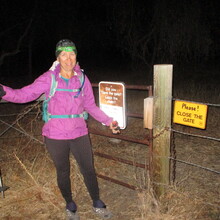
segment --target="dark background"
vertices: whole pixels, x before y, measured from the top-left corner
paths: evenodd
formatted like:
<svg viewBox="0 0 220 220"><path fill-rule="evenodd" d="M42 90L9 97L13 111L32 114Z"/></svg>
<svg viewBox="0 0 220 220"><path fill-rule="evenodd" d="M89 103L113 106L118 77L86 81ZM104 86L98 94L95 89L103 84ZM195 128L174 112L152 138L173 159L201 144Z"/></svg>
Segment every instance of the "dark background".
<svg viewBox="0 0 220 220"><path fill-rule="evenodd" d="M60 39L67 38L75 42L78 50L78 59L82 68L87 71L91 81L97 80L93 76L95 69L129 69L133 70L144 69L145 74L152 75L152 64L170 63L178 67L186 66L191 67L209 65L219 67L219 37L220 29L218 0L212 0L151 0L97 0L91 1L87 0L43 1L1 0L0 13L0 82L15 86L20 86L31 82L38 76L49 69L55 59L55 45ZM122 76L127 71L121 71ZM219 73L214 75L218 79Z"/></svg>

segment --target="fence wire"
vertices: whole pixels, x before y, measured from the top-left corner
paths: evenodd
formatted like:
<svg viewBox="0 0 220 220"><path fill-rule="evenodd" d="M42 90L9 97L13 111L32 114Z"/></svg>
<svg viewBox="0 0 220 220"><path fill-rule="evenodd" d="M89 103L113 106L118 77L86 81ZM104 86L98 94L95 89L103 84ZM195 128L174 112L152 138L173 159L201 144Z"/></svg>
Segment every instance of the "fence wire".
<svg viewBox="0 0 220 220"><path fill-rule="evenodd" d="M177 101L182 101L194 103L206 105L210 106L219 107L220 107L220 104L209 103L205 103L192 101L184 100L176 98L172 98L172 100Z"/></svg>
<svg viewBox="0 0 220 220"><path fill-rule="evenodd" d="M4 117L15 116L21 115L21 113L13 113L9 114L6 114L0 115L0 117ZM29 114L35 115L39 112L29 112Z"/></svg>
<svg viewBox="0 0 220 220"><path fill-rule="evenodd" d="M10 124L0 119L0 122L8 126L8 127L5 131L1 132L4 133L10 129L11 128L12 128L28 137L29 137L39 143L43 145L44 145L44 143L33 136L29 134L26 132L22 131L22 130L17 128Z"/></svg>
<svg viewBox="0 0 220 220"><path fill-rule="evenodd" d="M207 167L206 167L196 164L182 160L171 157L168 157L168 158L177 162L183 163L189 165L203 169L217 174L220 174L220 171L218 171L211 169Z"/></svg>
<svg viewBox="0 0 220 220"><path fill-rule="evenodd" d="M216 174L220 174L220 171L217 171L194 163L178 159L176 159L176 155L175 142L174 133L179 133L185 135L201 138L203 138L216 141L220 141L220 139L206 136L199 135L187 133L185 132L181 132L173 129L169 129L172 131L172 140L171 153L171 157L168 158L172 160L173 160L173 175L172 179L173 183L175 181L176 173L176 162L178 162L193 166L199 168L200 168L207 171L212 172Z"/></svg>
<svg viewBox="0 0 220 220"><path fill-rule="evenodd" d="M173 132L185 135L196 137L207 139L217 141L219 142L220 140L220 138L218 138L206 136L194 134L184 132L173 129L171 129Z"/></svg>
<svg viewBox="0 0 220 220"><path fill-rule="evenodd" d="M171 153L171 157L168 158L172 160L173 160L173 175L172 179L174 183L176 176L176 162L184 163L185 164L199 168L203 169L207 171L212 172L216 174L220 174L220 171L218 171L196 164L195 164L191 162L183 161L185 160L176 159L176 153L174 137L174 133L177 133L190 136L195 137L206 139L214 141L220 141L220 138L211 137L202 135L194 134L189 133L176 130L172 128L170 129L172 132L172 136ZM206 105L216 107L220 107L220 104L207 103L197 102L185 100L174 98L172 99L175 101L182 101L189 102Z"/></svg>
<svg viewBox="0 0 220 220"><path fill-rule="evenodd" d="M26 110L21 114L19 114L18 118L6 129L2 132L0 133L0 137L11 128L21 119L33 109L37 106L38 106L38 105L40 101L37 101L36 103L32 105Z"/></svg>
<svg viewBox="0 0 220 220"><path fill-rule="evenodd" d="M26 109L25 110L24 112L20 113L9 114L1 115L2 116L13 116L17 115L18 116L16 120L11 124L8 123L0 119L0 122L8 126L7 127L7 128L0 133L0 139L2 135L6 133L9 129L13 128L15 130L36 141L41 144L45 144L44 143L36 138L32 135L31 135L24 131L15 127L15 126L18 122L20 120L28 114L34 114L30 112L32 111L32 110L38 106L41 101L42 100L38 100L37 102Z"/></svg>
<svg viewBox="0 0 220 220"><path fill-rule="evenodd" d="M30 108L22 113L23 114L19 113L10 114L0 115L0 117L12 116L16 116L17 114L18 118L11 124L10 124L0 119L0 122L8 126L7 127L4 131L3 130L0 134L0 137L5 133L11 128L12 128L17 131L30 138L43 145L44 145L44 143L38 139L24 131L15 127L16 123L26 115L29 114L35 114L30 112L38 105L40 101L39 101L35 104L30 106ZM170 155L172 156L167 158L174 161L174 166L176 166L176 162L182 163L202 169L216 174L220 174L220 171L218 171L190 162L178 159L176 159L176 151L175 153ZM156 138L164 133L164 131L168 130L172 131L172 134L177 133L190 136L201 138L204 138L209 140L218 141L219 143L220 139L220 138L211 137L207 136L200 135L188 133L180 131L170 128L164 128L161 133L160 133L153 138L156 139ZM220 104L202 103L199 104L207 104L205 105L220 107ZM173 141L172 145L172 151L170 152L175 151L175 149L174 136L172 137ZM185 101L187 100L176 99L172 99L174 100L178 100ZM188 102L193 102L191 101L186 101ZM174 173L174 178L175 180L175 175ZM175 171L176 167L174 170L174 172L175 173Z"/></svg>

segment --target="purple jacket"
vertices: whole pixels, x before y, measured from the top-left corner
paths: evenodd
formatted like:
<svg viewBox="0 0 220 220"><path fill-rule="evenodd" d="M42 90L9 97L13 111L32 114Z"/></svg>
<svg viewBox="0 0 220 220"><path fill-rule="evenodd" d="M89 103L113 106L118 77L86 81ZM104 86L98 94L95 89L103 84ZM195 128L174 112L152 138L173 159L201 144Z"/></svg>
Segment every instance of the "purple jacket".
<svg viewBox="0 0 220 220"><path fill-rule="evenodd" d="M80 114L84 111L86 111L94 118L98 121L105 124L105 125L109 126L113 119L107 116L100 108L96 106L92 88L89 78L85 77L85 82L83 88L83 90L77 98L73 97L75 93L73 92L60 91L56 91L54 95L49 102L48 107L48 111L53 115L63 115ZM6 94L3 98L4 100L15 103L26 103L35 100L44 93L47 98L50 92L51 82L51 74L55 74L55 77L58 83L57 88L66 89L77 89L81 87L81 84L78 76L74 75L69 81L68 86L66 83L60 76L60 65L58 65L54 71L50 70L46 72L39 77L31 84L20 89L13 89L6 86L2 86ZM81 136L88 134L88 129L85 120L82 118L53 118L44 124L42 131L42 135L52 139L74 139ZM78 74L82 74L79 65L75 66L74 71Z"/></svg>

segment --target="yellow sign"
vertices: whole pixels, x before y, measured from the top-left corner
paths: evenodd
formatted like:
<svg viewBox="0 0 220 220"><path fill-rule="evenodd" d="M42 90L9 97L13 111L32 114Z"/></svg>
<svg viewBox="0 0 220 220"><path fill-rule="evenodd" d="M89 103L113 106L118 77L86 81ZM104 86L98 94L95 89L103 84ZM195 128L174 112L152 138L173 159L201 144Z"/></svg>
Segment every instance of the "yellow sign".
<svg viewBox="0 0 220 220"><path fill-rule="evenodd" d="M190 102L182 101L175 101L174 109L174 113L173 122L176 123L185 125L198 128L205 129L206 125L207 111L207 105Z"/></svg>

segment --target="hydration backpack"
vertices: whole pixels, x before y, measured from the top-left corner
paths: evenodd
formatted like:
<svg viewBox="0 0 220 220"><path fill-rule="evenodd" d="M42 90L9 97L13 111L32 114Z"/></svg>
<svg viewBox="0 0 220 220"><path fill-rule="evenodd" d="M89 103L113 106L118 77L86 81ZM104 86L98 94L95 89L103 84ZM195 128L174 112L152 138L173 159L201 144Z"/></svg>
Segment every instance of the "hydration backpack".
<svg viewBox="0 0 220 220"><path fill-rule="evenodd" d="M88 113L86 112L81 113L81 114L63 115L51 115L48 111L48 104L51 99L54 95L56 91L62 91L73 92L77 92L77 94L73 96L75 97L73 98L78 98L83 89L84 84L85 80L85 75L83 71L82 70L82 74L78 76L79 80L80 80L81 86L79 89L58 89L57 87L58 83L55 78L55 74L51 74L51 86L48 98L45 97L42 108L43 112L42 113L42 118L44 122L48 122L51 118L79 118L81 117L85 119L86 121L88 118Z"/></svg>

